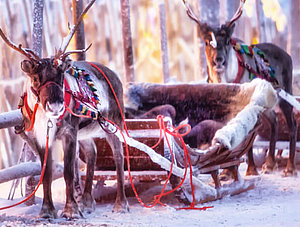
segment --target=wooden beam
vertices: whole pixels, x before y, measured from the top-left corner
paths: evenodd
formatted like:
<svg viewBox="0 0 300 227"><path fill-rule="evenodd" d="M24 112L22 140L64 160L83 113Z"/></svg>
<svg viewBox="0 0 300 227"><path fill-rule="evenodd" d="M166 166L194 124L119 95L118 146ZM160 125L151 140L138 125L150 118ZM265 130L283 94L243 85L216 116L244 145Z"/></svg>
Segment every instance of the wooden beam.
<svg viewBox="0 0 300 227"><path fill-rule="evenodd" d="M0 129L2 129L17 126L22 124L23 122L23 117L20 109L16 110L14 110L9 112L5 112L0 114Z"/></svg>

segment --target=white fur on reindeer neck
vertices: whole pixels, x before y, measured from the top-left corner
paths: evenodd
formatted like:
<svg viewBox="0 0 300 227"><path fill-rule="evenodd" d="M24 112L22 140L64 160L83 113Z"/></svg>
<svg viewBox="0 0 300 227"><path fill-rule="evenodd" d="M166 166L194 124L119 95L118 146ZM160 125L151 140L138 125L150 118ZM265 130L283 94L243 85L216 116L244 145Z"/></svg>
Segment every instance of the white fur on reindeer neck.
<svg viewBox="0 0 300 227"><path fill-rule="evenodd" d="M37 140L38 144L42 147L46 147L47 127L48 122L49 118L46 115L44 110L41 105L40 103L37 109L35 117L36 121L34 125L34 127L31 132ZM31 81L29 77L28 77L24 85L24 87L26 91L28 96L27 100L29 108L34 111L34 107L38 100L39 99L35 96L37 95L32 92L31 85ZM51 147L55 138L56 128L57 130L56 123L57 119L51 119L53 126L49 132L49 147Z"/></svg>
<svg viewBox="0 0 300 227"><path fill-rule="evenodd" d="M223 144L226 148L231 149L235 148L242 143L244 139L249 133L253 129L257 122L259 114L263 112L264 110L273 108L277 102L277 96L276 92L270 83L264 80L260 79L255 79L249 83L245 83L241 85L241 92L249 93L254 89L250 102L246 105L244 109L238 113L236 117L231 120L222 128L216 132L212 143L214 144L218 143Z"/></svg>

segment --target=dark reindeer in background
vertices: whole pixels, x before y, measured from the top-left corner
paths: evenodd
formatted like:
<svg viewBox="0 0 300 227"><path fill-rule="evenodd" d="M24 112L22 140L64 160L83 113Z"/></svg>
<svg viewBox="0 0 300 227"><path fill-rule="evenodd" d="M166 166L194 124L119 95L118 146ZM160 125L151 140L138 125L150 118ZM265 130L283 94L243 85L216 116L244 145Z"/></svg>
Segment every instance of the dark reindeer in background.
<svg viewBox="0 0 300 227"><path fill-rule="evenodd" d="M85 61L78 61L72 62L67 56L80 51L65 52L69 43L84 15L94 1L92 1L86 8L79 19L77 23L71 30L69 35L63 40L63 44L54 57L41 59L35 55L32 50L23 48L15 45L8 39L0 28L0 34L2 38L8 45L22 54L29 59L21 61L21 68L28 77L27 83L24 88L27 95L28 106L32 112L37 102L38 106L35 117L35 124L31 131L33 136L30 137L32 142L38 151L42 164L44 160L47 130L49 133L49 154L47 158L47 163L43 180L43 202L40 214L41 218L56 218L57 214L53 204L51 192L52 174L52 160L51 153L56 151L52 149L54 144L59 140L63 142L64 158L64 177L66 185L66 202L61 216L68 218L77 218L82 216L82 211L76 201L74 195L74 164L78 147L78 140L83 140L82 144L87 143L89 148L92 148L91 142L93 137L105 137L112 148L116 166L117 178L117 195L113 210L117 212L125 212L129 210L128 204L124 190L124 165L122 144L115 135L104 129L102 117L107 118L114 122L123 130L123 124L121 115L114 96L106 80L96 67L102 70L108 78L116 94L122 110L123 108L123 91L121 82L116 74L105 66L95 63L93 66ZM98 118L81 118L70 112L80 114L79 110L75 107L76 96L74 94L80 90L79 84L73 76L65 72L73 65L89 74L90 78L94 83L95 92L98 96L101 104L97 104ZM94 170L95 158L95 150L89 150L87 166L87 178L83 194L81 200L83 208L91 209L95 201L91 195ZM71 96L69 105L65 102L65 97L68 92ZM67 81L69 89L64 81ZM68 109L72 111L64 111ZM48 121L51 120L52 124Z"/></svg>
<svg viewBox="0 0 300 227"><path fill-rule="evenodd" d="M231 20L217 28L212 27L197 18L185 0L183 0L186 6L188 16L198 24L201 38L205 44L205 50L208 68L208 83L242 83L250 81L252 75L268 80L277 88L281 88L292 95L292 59L286 52L274 44L268 43L263 43L250 47L250 52L254 50L259 51L263 58L255 55L239 54L238 49L236 45L243 45L241 41L232 37L235 25L235 21L239 19L242 14L242 8L245 0L241 0L239 8ZM295 164L294 160L297 134L297 124L294 118L293 111L293 107L287 102L279 97L279 106L285 116L289 128L290 146L290 150L288 162L284 172L285 175L291 175L296 174ZM278 126L277 117L273 110L265 114L265 121L269 123L271 130L269 152L265 163L263 167L264 171L270 171L274 169L275 165L275 148L277 137L277 130ZM253 154L252 148L249 154L249 164L254 166L248 174L255 174L256 170L253 161L251 157ZM274 71L271 74L266 67L264 60L271 66Z"/></svg>

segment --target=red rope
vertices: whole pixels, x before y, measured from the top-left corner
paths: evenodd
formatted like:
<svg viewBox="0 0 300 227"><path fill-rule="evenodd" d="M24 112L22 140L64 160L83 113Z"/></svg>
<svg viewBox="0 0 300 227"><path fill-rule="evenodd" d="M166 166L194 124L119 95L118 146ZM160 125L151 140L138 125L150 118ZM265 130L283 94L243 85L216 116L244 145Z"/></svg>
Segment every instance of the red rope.
<svg viewBox="0 0 300 227"><path fill-rule="evenodd" d="M47 134L46 141L46 146L44 160L42 168L41 176L38 184L34 191L26 198L23 200L15 204L4 207L1 207L0 210L2 210L14 207L23 203L30 199L36 192L41 184L44 176L47 160L48 153L48 149L49 137Z"/></svg>
<svg viewBox="0 0 300 227"><path fill-rule="evenodd" d="M26 126L25 129L27 131L31 131L33 129L35 121L35 117L38 107L39 103L37 102L34 107L34 110L30 120L31 126L30 124L29 128L26 129ZM27 99L27 96L26 97Z"/></svg>
<svg viewBox="0 0 300 227"><path fill-rule="evenodd" d="M117 103L119 110L120 108L120 113L123 121L125 130L129 138L129 135L126 123L125 124L125 119L123 114L122 109L116 94L113 88L111 83L108 78L102 70L96 65L90 62L88 62L89 64L95 68L100 72L101 72L101 73L106 80L109 85Z"/></svg>

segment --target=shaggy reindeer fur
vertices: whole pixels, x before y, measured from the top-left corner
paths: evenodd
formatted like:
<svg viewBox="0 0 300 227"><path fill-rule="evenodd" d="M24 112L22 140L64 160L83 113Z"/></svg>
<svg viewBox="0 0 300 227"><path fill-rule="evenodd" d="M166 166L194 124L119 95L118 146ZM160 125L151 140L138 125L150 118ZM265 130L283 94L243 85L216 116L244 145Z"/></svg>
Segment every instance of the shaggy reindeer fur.
<svg viewBox="0 0 300 227"><path fill-rule="evenodd" d="M244 138L255 125L259 115L263 112L270 111L277 101L276 92L268 82L259 79L255 79L250 83L246 83L241 85L237 84L185 84L169 85L147 84L137 84L129 86L128 95L128 102L139 111L147 111L156 106L165 105L172 105L176 111L176 115L174 124L178 125L182 121L188 117L189 123L193 128L200 122L207 120L220 122L227 125L218 131L214 139L214 143L221 142L229 149L233 148L243 141L238 138Z"/></svg>

